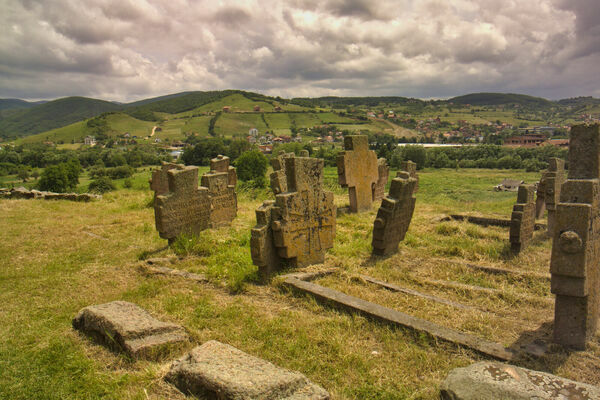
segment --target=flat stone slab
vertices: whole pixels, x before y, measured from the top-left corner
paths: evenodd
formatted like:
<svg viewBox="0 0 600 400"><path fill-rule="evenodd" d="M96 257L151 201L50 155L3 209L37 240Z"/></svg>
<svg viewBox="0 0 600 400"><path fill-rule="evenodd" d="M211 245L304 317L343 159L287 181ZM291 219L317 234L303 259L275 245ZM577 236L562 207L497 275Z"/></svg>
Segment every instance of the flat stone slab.
<svg viewBox="0 0 600 400"><path fill-rule="evenodd" d="M189 337L182 326L157 320L146 311L135 304L123 301L114 301L109 303L89 306L82 309L72 321L73 327L93 337L106 345L113 350L122 351L135 358L146 358L154 356L165 346L189 341Z"/></svg>
<svg viewBox="0 0 600 400"><path fill-rule="evenodd" d="M585 400L600 399L600 388L590 385L577 382L546 373L531 370L496 362L479 362L466 367L452 370L441 386L441 398L445 400L528 400L532 399L541 400L551 399L572 400Z"/></svg>
<svg viewBox="0 0 600 400"><path fill-rule="evenodd" d="M453 214L448 217L452 220L465 221L478 225L485 226L489 226L510 227L511 221L510 219L504 219L472 216L466 215ZM540 223L535 223L534 230L543 230L547 229L547 225Z"/></svg>
<svg viewBox="0 0 600 400"><path fill-rule="evenodd" d="M182 392L204 398L212 398L224 400L252 400L256 399L281 400L325 400L330 398L327 391L311 382L303 374L280 368L267 361L247 354L229 345L214 341L209 341L195 348L185 356L173 362L165 379L173 384Z"/></svg>

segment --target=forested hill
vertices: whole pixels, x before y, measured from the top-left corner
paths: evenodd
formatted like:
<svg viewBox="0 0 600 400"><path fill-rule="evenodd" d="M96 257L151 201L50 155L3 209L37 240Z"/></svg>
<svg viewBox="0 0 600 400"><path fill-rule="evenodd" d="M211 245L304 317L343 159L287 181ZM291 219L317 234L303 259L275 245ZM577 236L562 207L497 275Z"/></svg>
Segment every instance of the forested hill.
<svg viewBox="0 0 600 400"><path fill-rule="evenodd" d="M549 100L542 98L519 94L503 93L474 93L452 98L447 101L456 104L487 105L518 104L523 106L546 107L554 105L555 103Z"/></svg>

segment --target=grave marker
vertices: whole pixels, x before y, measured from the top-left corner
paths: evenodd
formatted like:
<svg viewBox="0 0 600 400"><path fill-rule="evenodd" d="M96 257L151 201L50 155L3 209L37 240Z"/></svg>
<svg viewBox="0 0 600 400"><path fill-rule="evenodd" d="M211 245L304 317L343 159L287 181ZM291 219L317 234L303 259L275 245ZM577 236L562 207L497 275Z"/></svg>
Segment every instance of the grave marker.
<svg viewBox="0 0 600 400"><path fill-rule="evenodd" d="M562 185L560 199L556 211L556 224L553 234L553 241L551 261L551 292L556 295L554 329L554 342L579 349L584 349L588 340L596 333L600 308L600 184L600 125L596 124L589 126L583 125L573 126L571 130L569 150L569 168L567 181Z"/></svg>
<svg viewBox="0 0 600 400"><path fill-rule="evenodd" d="M209 227L210 217L210 209L209 190L205 187L198 187L198 167L188 166L181 169L172 169L167 172L169 193L156 196L154 207L156 227L161 237L172 242L180 233L196 234Z"/></svg>
<svg viewBox="0 0 600 400"><path fill-rule="evenodd" d="M399 172L399 176L393 179L390 188L389 195L383 199L374 222L373 237L372 241L373 253L379 255L387 255L397 251L399 242L403 240L410 224L414 210L416 199L413 195L417 181L409 176L408 172Z"/></svg>
<svg viewBox="0 0 600 400"><path fill-rule="evenodd" d="M379 173L376 153L368 148L368 137L363 135L352 135L344 137L344 150L337 157L338 178L339 184L343 187L348 187L351 212L357 212L368 210L371 206L373 199L373 186L378 180Z"/></svg>
<svg viewBox="0 0 600 400"><path fill-rule="evenodd" d="M402 171L408 172L409 176L417 181L415 185L414 190L415 194L418 190L419 186L419 178L417 172L417 165L414 161L406 160L408 161L403 161L401 164L401 171L398 172L397 175Z"/></svg>
<svg viewBox="0 0 600 400"><path fill-rule="evenodd" d="M535 225L535 216L534 189L533 185L520 185L518 189L517 202L514 206L511 218L509 237L512 252L517 254L527 247L533 236Z"/></svg>
<svg viewBox="0 0 600 400"><path fill-rule="evenodd" d="M156 170L152 171L152 176L149 182L151 190L155 192L155 197L158 195L163 195L169 193L168 181L168 177L167 172L172 169L181 169L184 167L178 164L172 163L162 162L161 168Z"/></svg>
<svg viewBox="0 0 600 400"><path fill-rule="evenodd" d="M544 187L545 193L544 197L545 201L545 205L548 211L548 235L552 236L554 230L556 217L556 207L560 200L560 193L562 184L565 182L566 178L564 168L564 160L557 158L551 158L549 161L549 169L543 173Z"/></svg>
<svg viewBox="0 0 600 400"><path fill-rule="evenodd" d="M323 160L306 157L288 157L283 159L283 167L278 171L284 171L286 179L283 181L280 174L272 175L272 183L278 189L282 189L281 182L285 183L286 192L277 193L275 202L266 202L256 211L257 223L251 234L251 253L254 264L259 266L259 273L264 277L281 267L282 262L294 267L304 266L324 262L324 252L333 246L336 210L333 201L333 194L322 190L322 178Z"/></svg>

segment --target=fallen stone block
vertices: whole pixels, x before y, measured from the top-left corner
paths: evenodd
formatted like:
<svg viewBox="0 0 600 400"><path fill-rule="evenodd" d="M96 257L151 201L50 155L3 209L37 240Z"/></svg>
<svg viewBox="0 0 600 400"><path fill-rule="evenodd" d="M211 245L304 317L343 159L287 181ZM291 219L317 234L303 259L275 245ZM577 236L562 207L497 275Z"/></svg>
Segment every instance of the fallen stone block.
<svg viewBox="0 0 600 400"><path fill-rule="evenodd" d="M146 311L132 303L121 301L114 301L106 304L89 306L82 309L72 321L73 327L91 336L116 351L122 351L135 358L153 358L168 346L188 341L189 337L182 326L157 320Z"/></svg>
<svg viewBox="0 0 600 400"><path fill-rule="evenodd" d="M280 368L267 361L247 354L229 345L214 341L209 341L195 348L185 356L173 362L165 379L176 386L182 392L204 398L212 398L224 400L252 400L256 399L283 400L324 400L329 399L329 394L324 389L308 380L303 374Z"/></svg>
<svg viewBox="0 0 600 400"><path fill-rule="evenodd" d="M528 400L532 399L541 400L559 399L570 400L587 400L600 399L600 388L590 385L577 382L546 373L531 370L496 362L479 362L466 367L452 370L441 386L441 398L445 400Z"/></svg>

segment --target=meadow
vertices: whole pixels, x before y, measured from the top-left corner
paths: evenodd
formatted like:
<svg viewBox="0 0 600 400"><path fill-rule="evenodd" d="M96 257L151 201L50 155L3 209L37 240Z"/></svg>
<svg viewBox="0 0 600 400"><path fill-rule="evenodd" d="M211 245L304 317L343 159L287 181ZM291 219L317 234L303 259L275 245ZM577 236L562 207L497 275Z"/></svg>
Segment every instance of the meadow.
<svg viewBox="0 0 600 400"><path fill-rule="evenodd" d="M31 200L0 200L0 253L3 257L0 286L0 399L182 399L186 398L162 379L175 355L156 361L135 361L100 346L71 328L71 320L82 307L117 300L133 301L160 319L184 325L197 345L213 338L289 369L298 370L329 391L334 399L437 399L440 384L450 370L486 358L472 351L408 330L396 328L320 304L312 298L287 291L277 276L268 284L258 284L257 271L250 258L250 230L256 223L254 210L272 195L269 189L242 189L238 184L238 216L230 226L202 232L199 237L182 237L169 249L154 228L153 195L148 187L150 171L147 166L131 178L132 188L124 188L124 180L117 181L118 190L105 194L102 200L90 203ZM536 231L532 245L515 258L508 251L508 229L442 220L449 212L509 218L517 193L494 192L492 187L507 178L536 182L540 174L514 170L441 169L421 171L415 213L408 233L397 254L386 258L370 256L370 244L377 205L367 212L337 217L335 247L328 251L324 265L309 268L337 267L336 274L320 279L318 283L448 326L466 331L511 346L531 336L547 335L553 316L553 301L548 282L539 276L548 273L551 244L542 231ZM568 353L556 347L552 355L539 359L519 359L516 364L600 385L600 339L596 336L587 351ZM148 257L173 257L172 267L205 274L210 282L200 284L181 279L146 275L142 267ZM361 274L473 306L468 312L379 288L361 279ZM347 191L338 185L335 167L324 169L324 188L334 191L336 206L348 205ZM507 268L522 274L492 275L468 267L468 263ZM78 191L84 191L89 180L83 175Z"/></svg>

